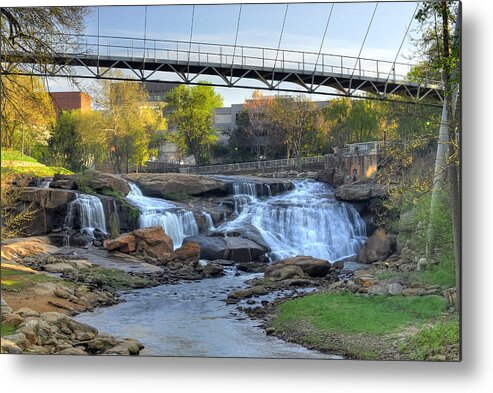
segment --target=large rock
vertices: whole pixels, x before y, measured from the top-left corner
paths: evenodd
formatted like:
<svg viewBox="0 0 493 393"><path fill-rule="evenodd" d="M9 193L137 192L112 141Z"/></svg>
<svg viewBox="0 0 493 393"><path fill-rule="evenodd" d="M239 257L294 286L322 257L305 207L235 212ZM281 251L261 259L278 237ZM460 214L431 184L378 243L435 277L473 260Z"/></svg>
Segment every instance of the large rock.
<svg viewBox="0 0 493 393"><path fill-rule="evenodd" d="M114 239L107 240L104 244L108 251L118 251L126 253L136 252L136 237L131 234L126 233Z"/></svg>
<svg viewBox="0 0 493 393"><path fill-rule="evenodd" d="M173 251L173 240L166 234L161 226L157 227L151 227L134 230L131 234L136 238L136 249L137 253L149 259L154 262L165 263L168 261Z"/></svg>
<svg viewBox="0 0 493 393"><path fill-rule="evenodd" d="M370 183L360 183L356 184L347 184L339 186L336 190L335 194L336 198L343 201L352 202L361 202L368 201L374 198L381 198L385 197L387 190L385 185Z"/></svg>
<svg viewBox="0 0 493 393"><path fill-rule="evenodd" d="M47 233L56 228L60 228L64 225L69 203L77 197L76 191L71 190L44 188L38 188L30 187L22 190L18 199L18 209L24 209L31 205L34 216L29 222L24 231L31 235L42 235Z"/></svg>
<svg viewBox="0 0 493 393"><path fill-rule="evenodd" d="M257 261L264 255L267 250L266 248L248 239L237 237L229 237L225 238L221 237L209 237L197 235L185 239L185 243L192 242L199 244L200 248L200 257L204 259L213 260L219 259L230 260L238 262L244 262Z"/></svg>
<svg viewBox="0 0 493 393"><path fill-rule="evenodd" d="M265 278L284 279L294 277L298 273L302 272L303 276L306 275L312 277L324 277L331 271L331 265L328 261L307 256L297 256L272 263L266 270L264 274ZM292 266L296 266L301 270L294 270Z"/></svg>
<svg viewBox="0 0 493 393"><path fill-rule="evenodd" d="M187 265L193 265L198 262L200 255L200 246L196 243L190 242L183 244L183 246L174 251L171 255L168 262L171 263L181 263Z"/></svg>
<svg viewBox="0 0 493 393"><path fill-rule="evenodd" d="M124 196L126 196L130 191L130 187L127 181L121 177L117 175L96 171L92 171L87 173L89 180L88 185L94 190L99 193L104 193L110 190L116 191Z"/></svg>
<svg viewBox="0 0 493 393"><path fill-rule="evenodd" d="M170 196L174 194L191 195L213 194L220 195L225 195L227 192L227 187L224 181L212 177L190 174L168 173L142 173L140 174L128 174L122 176L126 179L137 184L145 196L171 199Z"/></svg>
<svg viewBox="0 0 493 393"><path fill-rule="evenodd" d="M109 191L115 191L125 196L129 193L130 189L128 182L118 175L96 171L87 171L82 175L70 175L56 174L50 184L50 188L80 189L82 185L88 187L101 194L105 194Z"/></svg>
<svg viewBox="0 0 493 393"><path fill-rule="evenodd" d="M56 189L73 190L77 190L78 186L74 178L62 178L60 177L65 175L63 175L55 174L53 181L50 182L50 188Z"/></svg>
<svg viewBox="0 0 493 393"><path fill-rule="evenodd" d="M393 248L393 242L389 236L388 237L384 228L378 228L367 240L365 244L359 251L357 255L357 262L364 263L371 263L384 260L390 256Z"/></svg>

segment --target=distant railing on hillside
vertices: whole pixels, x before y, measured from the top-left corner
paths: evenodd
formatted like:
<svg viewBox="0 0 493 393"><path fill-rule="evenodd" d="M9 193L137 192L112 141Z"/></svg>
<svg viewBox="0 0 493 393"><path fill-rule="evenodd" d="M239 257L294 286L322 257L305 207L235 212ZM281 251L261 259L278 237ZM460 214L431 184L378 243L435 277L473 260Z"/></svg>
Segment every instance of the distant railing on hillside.
<svg viewBox="0 0 493 393"><path fill-rule="evenodd" d="M358 143L346 145L346 147L334 149L334 154L320 156L284 159L249 162L226 164L220 164L196 167L196 166L173 164L162 161L150 161L148 164L148 171L153 172L173 172L199 174L252 173L262 173L274 171L289 170L319 170L324 169L324 165L330 157L370 156L379 154L387 143L380 141L372 141L370 142Z"/></svg>
<svg viewBox="0 0 493 393"><path fill-rule="evenodd" d="M305 157L298 159L294 158L251 162L228 164L193 167L180 167L180 173L218 174L225 173L254 171L263 172L275 169L302 168L314 164L319 164L322 169L327 156L316 156L314 157Z"/></svg>

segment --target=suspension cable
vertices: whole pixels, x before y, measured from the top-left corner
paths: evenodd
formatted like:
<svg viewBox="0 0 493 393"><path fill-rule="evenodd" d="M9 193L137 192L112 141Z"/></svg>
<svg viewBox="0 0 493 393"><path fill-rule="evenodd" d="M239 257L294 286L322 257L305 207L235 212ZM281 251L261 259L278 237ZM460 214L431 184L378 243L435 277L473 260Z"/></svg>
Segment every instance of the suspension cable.
<svg viewBox="0 0 493 393"><path fill-rule="evenodd" d="M187 69L187 80L189 77L189 68L190 64L191 50L193 34L194 21L195 9L195 5L192 5L192 16L190 33L189 44L188 60Z"/></svg>
<svg viewBox="0 0 493 393"><path fill-rule="evenodd" d="M315 73L317 68L318 62L323 48L324 42L328 28L331 18L331 17L334 7L335 4L333 2L328 16L328 17L325 28L321 43L320 47L316 60L313 73Z"/></svg>
<svg viewBox="0 0 493 393"><path fill-rule="evenodd" d="M143 42L144 46L143 61L143 68L142 72L144 71L146 58L146 47L147 29L147 16L148 6L146 5L144 9L145 12L143 13L145 14L144 21L144 38Z"/></svg>
<svg viewBox="0 0 493 393"><path fill-rule="evenodd" d="M283 22L280 35L277 49L276 54L276 56L274 64L273 71L275 71L276 63L277 65L277 60L281 43L285 26L286 19L289 6L289 3L287 3L285 9Z"/></svg>
<svg viewBox="0 0 493 393"><path fill-rule="evenodd" d="M240 4L237 22L236 32L234 46L233 51L232 64L231 69L230 84L232 81L233 75L234 61L237 44L239 32L240 20L241 20L242 8L243 4Z"/></svg>
<svg viewBox="0 0 493 393"><path fill-rule="evenodd" d="M417 11L419 6L418 2L414 11L411 17L411 19L408 25L405 33L395 57L394 61L390 70L387 78L386 82L387 84L389 80L393 69L395 72L395 66L399 55L409 31Z"/></svg>
<svg viewBox="0 0 493 393"><path fill-rule="evenodd" d="M377 1L371 18L363 41L360 49L352 72L351 77L350 83L351 83L355 72L358 61L361 62L360 57L365 44L367 38L377 10L379 4Z"/></svg>

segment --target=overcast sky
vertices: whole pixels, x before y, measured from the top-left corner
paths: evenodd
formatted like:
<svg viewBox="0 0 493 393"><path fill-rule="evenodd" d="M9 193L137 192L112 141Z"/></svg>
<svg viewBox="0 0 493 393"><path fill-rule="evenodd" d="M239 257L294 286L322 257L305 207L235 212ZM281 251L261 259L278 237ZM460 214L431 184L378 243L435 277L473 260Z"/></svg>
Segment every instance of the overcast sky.
<svg viewBox="0 0 493 393"><path fill-rule="evenodd" d="M100 35L148 38L148 39L181 40L187 41L190 39L193 9L191 5L147 6L147 21L145 17L146 6L108 6L99 8L99 24L97 8L92 8L87 19L86 34L97 34L99 29ZM362 57L393 61L416 8L416 2L384 2L379 3L361 55ZM335 3L322 48L323 53L358 56L365 35L376 4L372 1L362 3ZM332 4L328 3L306 3L288 5L284 30L279 48L305 51L319 52ZM286 4L243 4L239 21L237 44L277 48L279 44L281 30L286 10ZM194 12L192 36L193 41L234 45L235 41L240 7L237 3L227 5L197 5ZM219 88L217 90L224 98L225 106L243 102L245 98L251 96L251 89ZM417 24L414 20L397 61L410 62L409 58L414 51L411 37L416 37ZM76 89L61 78L50 82L50 90L55 91ZM84 81L83 86L92 82Z"/></svg>

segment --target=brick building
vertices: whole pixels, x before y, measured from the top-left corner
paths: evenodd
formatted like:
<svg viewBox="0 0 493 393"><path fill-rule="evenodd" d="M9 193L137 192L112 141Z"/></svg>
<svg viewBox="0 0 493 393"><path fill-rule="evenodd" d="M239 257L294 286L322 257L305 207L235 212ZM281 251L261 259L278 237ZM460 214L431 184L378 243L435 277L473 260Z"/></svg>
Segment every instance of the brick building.
<svg viewBox="0 0 493 393"><path fill-rule="evenodd" d="M91 98L88 94L81 92L51 92L50 95L55 109L58 115L63 111L79 109L83 112L87 112L91 110Z"/></svg>

